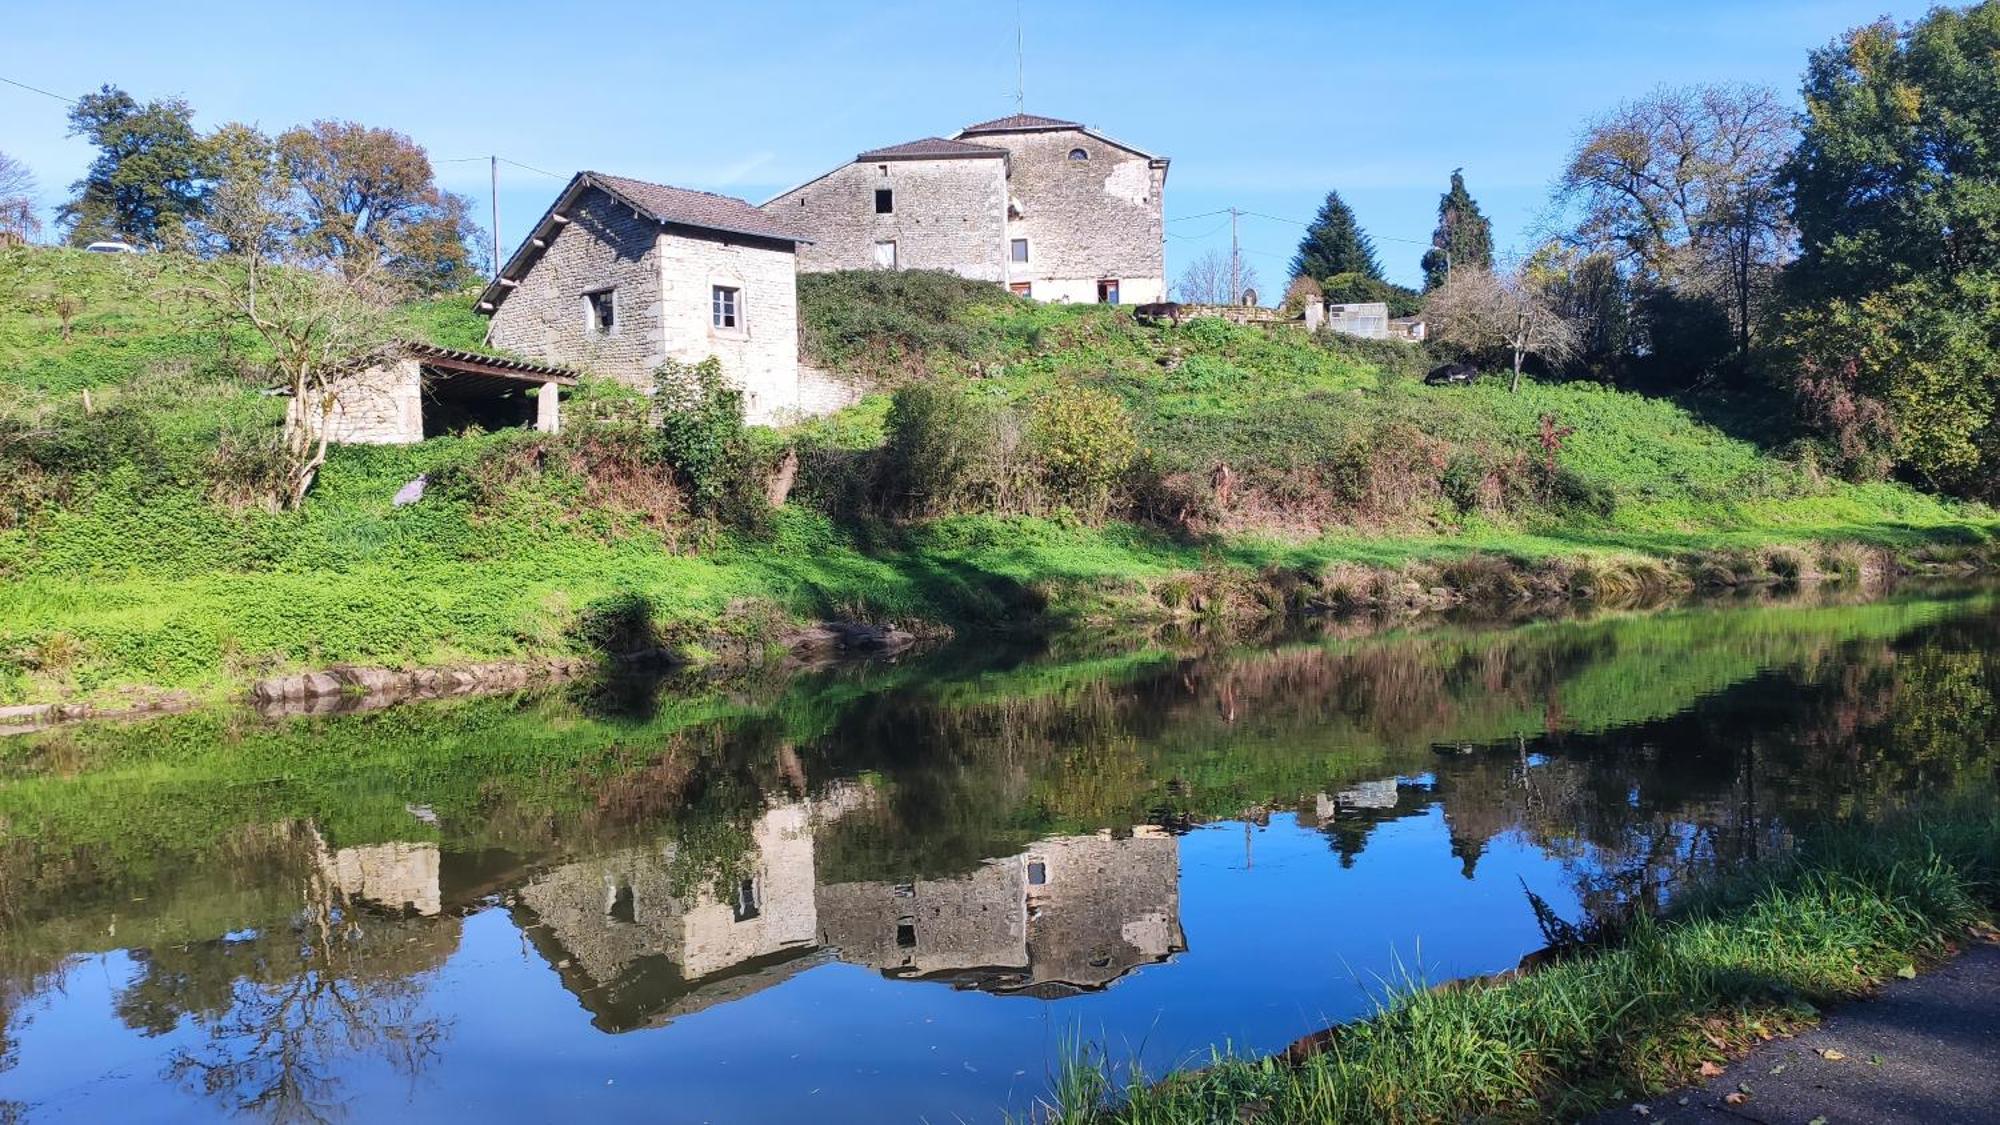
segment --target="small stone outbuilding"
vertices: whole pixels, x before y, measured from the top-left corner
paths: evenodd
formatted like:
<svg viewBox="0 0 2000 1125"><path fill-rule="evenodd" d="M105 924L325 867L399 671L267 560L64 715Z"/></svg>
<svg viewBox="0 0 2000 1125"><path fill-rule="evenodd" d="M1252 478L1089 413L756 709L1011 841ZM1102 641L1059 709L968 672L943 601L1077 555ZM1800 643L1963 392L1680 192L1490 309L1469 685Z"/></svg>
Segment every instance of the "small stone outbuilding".
<svg viewBox="0 0 2000 1125"><path fill-rule="evenodd" d="M417 343L401 343L371 365L331 383L325 403L289 403L286 424L316 433L323 417L330 430L329 441L338 444L410 444L472 428L488 430L516 427L556 432L560 425L560 390L576 383L575 373L563 368Z"/></svg>

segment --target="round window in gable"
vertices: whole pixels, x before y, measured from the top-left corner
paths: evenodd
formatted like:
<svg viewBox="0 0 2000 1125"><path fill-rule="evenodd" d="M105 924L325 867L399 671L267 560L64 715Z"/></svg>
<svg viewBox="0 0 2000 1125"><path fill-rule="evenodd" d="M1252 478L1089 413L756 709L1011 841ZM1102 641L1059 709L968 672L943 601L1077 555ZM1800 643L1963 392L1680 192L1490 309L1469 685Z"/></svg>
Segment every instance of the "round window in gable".
<svg viewBox="0 0 2000 1125"><path fill-rule="evenodd" d="M1068 154L1068 160L1075 162L1084 162L1089 160L1089 154L1084 148L1078 147L1070 150Z"/></svg>

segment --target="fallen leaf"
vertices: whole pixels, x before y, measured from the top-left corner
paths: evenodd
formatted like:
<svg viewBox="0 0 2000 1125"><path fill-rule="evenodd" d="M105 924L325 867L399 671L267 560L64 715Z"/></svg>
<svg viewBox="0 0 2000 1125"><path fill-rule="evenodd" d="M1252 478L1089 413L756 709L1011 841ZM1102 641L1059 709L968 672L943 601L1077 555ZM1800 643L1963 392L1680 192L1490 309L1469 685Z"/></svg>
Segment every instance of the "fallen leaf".
<svg viewBox="0 0 2000 1125"><path fill-rule="evenodd" d="M1880 1054L1873 1054L1869 1061L1872 1066L1879 1066L1883 1065L1884 1059Z"/></svg>
<svg viewBox="0 0 2000 1125"><path fill-rule="evenodd" d="M1698 1073L1703 1077L1716 1077L1724 1073L1723 1067L1711 1061L1703 1061L1700 1065Z"/></svg>
<svg viewBox="0 0 2000 1125"><path fill-rule="evenodd" d="M1776 1075L1781 1073L1787 1069L1788 1064L1782 1064L1782 1063L1770 1069L1769 1074Z"/></svg>
<svg viewBox="0 0 2000 1125"><path fill-rule="evenodd" d="M1734 1105L1739 1105L1747 1102L1748 1098L1746 1094L1739 1092L1731 1092L1725 1096L1724 1101L1729 1104Z"/></svg>
<svg viewBox="0 0 2000 1125"><path fill-rule="evenodd" d="M1827 1118L1822 1115L1812 1118L1807 1125L1828 1125Z"/></svg>
<svg viewBox="0 0 2000 1125"><path fill-rule="evenodd" d="M1902 979L1913 979L1918 975L1914 965L1906 965L1897 970L1896 975Z"/></svg>
<svg viewBox="0 0 2000 1125"><path fill-rule="evenodd" d="M1631 1108L1632 1112L1640 1116L1649 1116L1651 1112L1650 1107L1643 1104L1634 1104Z"/></svg>
<svg viewBox="0 0 2000 1125"><path fill-rule="evenodd" d="M1836 1062L1843 1061L1846 1057L1843 1052L1833 1048L1825 1048L1818 1051L1819 1055L1825 1060L1831 1062Z"/></svg>
<svg viewBox="0 0 2000 1125"><path fill-rule="evenodd" d="M1752 1092L1752 1087L1746 1083L1739 1083L1738 1090L1741 1093L1747 1096Z"/></svg>

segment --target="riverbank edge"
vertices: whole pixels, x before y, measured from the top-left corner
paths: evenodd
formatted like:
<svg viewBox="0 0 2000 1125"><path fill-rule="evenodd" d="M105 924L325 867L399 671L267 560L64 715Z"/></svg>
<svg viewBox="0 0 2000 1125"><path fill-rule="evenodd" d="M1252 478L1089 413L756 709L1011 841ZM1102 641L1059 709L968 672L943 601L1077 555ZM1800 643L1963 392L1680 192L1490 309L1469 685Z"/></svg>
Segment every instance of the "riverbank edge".
<svg viewBox="0 0 2000 1125"><path fill-rule="evenodd" d="M354 709L410 699L497 693L627 669L700 667L723 674L782 666L809 666L842 657L892 655L962 633L1143 635L1160 628L1199 627L1221 637L1252 634L1277 619L1375 614L1403 623L1468 607L1502 614L1579 605L1657 606L1700 593L1763 586L1853 585L1873 591L1910 576L1965 578L2000 572L2000 538L1975 544L1945 539L1892 548L1839 537L1665 555L1585 553L1534 558L1493 550L1440 551L1388 565L1339 560L1251 566L1226 561L1144 578L1049 578L1028 583L1025 601L1016 591L1007 599L1025 611L1005 621L961 619L941 604L925 619L894 622L812 620L773 605L770 613L744 615L764 623L768 633L711 632L694 643L613 653L544 652L512 658L443 663L337 664L245 679L227 677L200 688L125 683L91 691L63 691L0 709L0 737L80 721L131 719L229 701L310 711ZM982 577L994 587L1013 587L1015 579L992 573Z"/></svg>
<svg viewBox="0 0 2000 1125"><path fill-rule="evenodd" d="M1890 984L1950 962L1967 942L1991 942L2000 901L2000 811L1988 799L1899 812L1873 824L1851 821L1803 833L1786 856L1716 876L1690 889L1663 916L1639 915L1572 948L1550 947L1505 973L1434 985L1412 978L1390 987L1373 1015L1306 1036L1276 1056L1248 1059L1219 1053L1159 1080L1114 1077L1102 1057L1083 1050L1058 1078L1046 1118L1067 1123L1218 1121L1410 1122L1575 1120L1713 1078L1762 1044L1818 1026L1826 1006L1865 1001Z"/></svg>

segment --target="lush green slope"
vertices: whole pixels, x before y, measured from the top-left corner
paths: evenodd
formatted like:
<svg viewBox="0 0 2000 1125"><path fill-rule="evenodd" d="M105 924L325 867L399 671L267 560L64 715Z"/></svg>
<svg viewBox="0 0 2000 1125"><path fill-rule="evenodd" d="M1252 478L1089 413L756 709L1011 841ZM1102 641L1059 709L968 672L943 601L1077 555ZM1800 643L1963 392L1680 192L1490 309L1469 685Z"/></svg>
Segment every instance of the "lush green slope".
<svg viewBox="0 0 2000 1125"><path fill-rule="evenodd" d="M279 414L253 340L220 332L186 301L174 260L16 248L0 254L0 703L111 693L137 684L218 693L275 671L343 662L401 665L594 653L611 619L689 652L762 651L788 621L824 616L1016 625L1046 616L1165 615L1368 601L1406 588L1376 572L1409 567L1417 586L1519 587L1519 580L1455 561L1475 552L1504 554L1547 587L1602 588L1627 561L1735 551L1713 574L1853 568L1854 556L1824 545L1852 541L1905 550L1984 548L1990 515L1894 485L1849 486L1725 436L1669 403L1580 385L1438 390L1297 334L1201 321L1144 329L1120 310L1032 305L977 286L912 275L802 285L810 343L863 378L943 380L995 408L1031 411L1054 392L1080 386L1114 393L1143 453L1104 522L1040 501L903 519L883 481L887 396L787 432L754 434L759 457L796 447L804 465L791 505L737 525L689 517L640 448L645 439L575 425L566 445L519 432L440 439L409 448L338 450L302 512L272 510L272 437ZM405 309L410 335L476 346L481 324L461 301ZM1120 523L1143 489L1204 508L1206 523ZM1231 505L1203 492L1213 464L1226 461L1244 482ZM1551 472L1536 433L1545 414L1570 427ZM393 507L396 489L425 472L438 483L421 504ZM74 296L67 338L55 303ZM1772 543L1802 543L1806 551L1771 556Z"/></svg>

